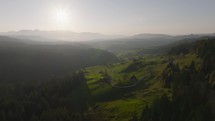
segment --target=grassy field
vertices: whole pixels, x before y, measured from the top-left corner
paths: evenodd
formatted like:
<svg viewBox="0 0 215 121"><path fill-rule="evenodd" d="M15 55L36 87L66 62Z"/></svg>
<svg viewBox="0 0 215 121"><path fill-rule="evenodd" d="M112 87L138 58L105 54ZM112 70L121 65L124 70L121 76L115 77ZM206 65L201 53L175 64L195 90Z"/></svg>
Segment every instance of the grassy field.
<svg viewBox="0 0 215 121"><path fill-rule="evenodd" d="M171 89L166 89L162 88L161 83L160 76L163 70L168 63L169 57L163 56L157 56L150 55L139 58L109 65L103 65L86 68L86 73L85 75L87 79L87 83L91 93L97 106L99 106L98 110L101 112L108 121L127 121L131 115L142 111L143 107L151 104L153 99L165 93L171 97ZM114 87L109 83L105 82L101 82L100 78L103 78L105 72L107 74L114 79L112 83L117 84L128 85L132 83L129 82L129 78L134 75L136 76L139 82L136 86L130 88L122 89L118 89ZM189 56L177 57L172 57L175 61L181 65L186 65L190 64L192 60L197 60L197 64L201 62L197 59L195 55L187 55ZM131 66L136 64L138 66ZM130 67L136 67L131 69ZM139 115L141 114L136 114Z"/></svg>

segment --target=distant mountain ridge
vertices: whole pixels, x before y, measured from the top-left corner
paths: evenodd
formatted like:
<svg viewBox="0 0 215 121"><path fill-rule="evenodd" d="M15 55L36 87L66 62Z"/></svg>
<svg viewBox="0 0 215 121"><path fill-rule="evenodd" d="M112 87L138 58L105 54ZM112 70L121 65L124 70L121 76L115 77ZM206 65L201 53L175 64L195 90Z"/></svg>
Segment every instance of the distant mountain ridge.
<svg viewBox="0 0 215 121"><path fill-rule="evenodd" d="M77 32L62 30L45 31L37 30L19 30L21 31L16 31L4 32L0 33L0 35L9 36L10 36L21 39L41 40L51 41L53 40L74 41L81 41L94 40L111 39L122 38L126 36L120 35L106 35L98 33L84 32L79 33Z"/></svg>
<svg viewBox="0 0 215 121"><path fill-rule="evenodd" d="M89 41L88 45L89 44L94 47L103 49L108 50L112 52L123 51L128 50L143 49L151 49L155 47L163 46L171 44L178 41L196 39L203 37L211 36L215 36L215 34L198 34L182 35L174 36L162 34L138 34L125 38L115 39L110 41L106 40L107 41Z"/></svg>
<svg viewBox="0 0 215 121"><path fill-rule="evenodd" d="M163 34L154 34L148 33L144 33L142 34L138 34L128 37L130 38L134 38L139 39L137 38L142 39L156 38L170 38L174 36Z"/></svg>
<svg viewBox="0 0 215 121"><path fill-rule="evenodd" d="M137 34L129 36L123 35L107 35L98 33L86 32L79 32L81 33L71 31L61 30L44 31L35 29L37 30L23 30L17 31L1 32L0 35L9 36L20 39L27 39L43 41L60 41L58 40L65 41L87 41L91 40L100 41L109 41L127 40L131 40L135 39L135 40L139 39L143 40L147 39L162 39L160 40L167 39L178 40L182 39L197 38L204 36L215 36L215 33L207 34L197 34L181 35L177 35L173 36L173 35L162 34L144 33Z"/></svg>
<svg viewBox="0 0 215 121"><path fill-rule="evenodd" d="M69 31L51 31L29 30L20 30L22 31L17 31L2 33L0 33L0 35L3 35L18 39L27 42L35 42L37 41L50 44L63 44L67 43L68 44L73 43L73 44L77 42L78 43L90 45L92 47L107 50L111 52L123 51L127 50L146 49L150 49L156 47L168 45L178 41L184 40L188 40L197 39L203 37L208 37L215 36L215 33L207 34L200 34L178 35L171 35L163 34L143 33L130 36L114 35L105 35L97 33L84 32L80 33ZM35 41L30 41L33 40Z"/></svg>

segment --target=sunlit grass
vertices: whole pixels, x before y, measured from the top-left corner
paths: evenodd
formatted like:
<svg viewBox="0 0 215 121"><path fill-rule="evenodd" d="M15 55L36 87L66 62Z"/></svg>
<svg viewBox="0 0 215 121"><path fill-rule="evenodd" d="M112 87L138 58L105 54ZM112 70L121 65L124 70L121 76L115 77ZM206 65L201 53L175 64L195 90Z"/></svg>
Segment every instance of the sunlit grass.
<svg viewBox="0 0 215 121"><path fill-rule="evenodd" d="M144 106L152 104L153 100L157 97L161 96L166 93L171 99L172 95L172 89L166 89L162 88L162 85L160 76L163 70L166 66L169 61L169 57L165 56L157 56L149 55L138 59L137 61L143 62L144 66L136 70L130 71L132 72L127 72L123 73L123 69L124 71L131 63L132 65L133 60L128 60L121 63L116 63L111 65L107 65L90 67L85 70L87 71L86 78L88 79L87 83L92 95L96 97L112 98L112 94L119 94L119 97L108 101L101 101L101 102L97 100L97 104L102 107L102 111L105 116L107 120L116 121L125 121L130 118L132 114L138 112L139 116ZM144 78L144 80L136 86L130 91L125 93L119 92L113 87L107 83L100 84L99 81L102 77L101 71L106 71L110 76L114 78L114 81L121 81L125 83L129 80L124 79L126 77L128 78L135 74L138 80ZM185 65L189 65L194 59L198 66L201 61L194 55L186 55L182 57L173 57L176 62L180 65L184 66Z"/></svg>

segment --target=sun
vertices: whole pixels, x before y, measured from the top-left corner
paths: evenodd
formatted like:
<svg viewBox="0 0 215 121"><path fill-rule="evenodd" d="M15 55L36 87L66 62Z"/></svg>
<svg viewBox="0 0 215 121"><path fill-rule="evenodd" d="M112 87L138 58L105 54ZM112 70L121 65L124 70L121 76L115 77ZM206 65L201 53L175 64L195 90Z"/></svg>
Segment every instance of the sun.
<svg viewBox="0 0 215 121"><path fill-rule="evenodd" d="M55 15L56 13L56 19L59 23L64 24L68 21L69 17L68 12L64 9L57 9Z"/></svg>
<svg viewBox="0 0 215 121"><path fill-rule="evenodd" d="M73 15L75 15L73 11L70 8L66 7L53 7L52 12L51 10L52 14L52 17L50 17L50 22L52 22L52 25L51 25L54 29L59 30L68 30L72 28L70 27L74 27L75 24L74 23L75 19L74 18L75 16Z"/></svg>

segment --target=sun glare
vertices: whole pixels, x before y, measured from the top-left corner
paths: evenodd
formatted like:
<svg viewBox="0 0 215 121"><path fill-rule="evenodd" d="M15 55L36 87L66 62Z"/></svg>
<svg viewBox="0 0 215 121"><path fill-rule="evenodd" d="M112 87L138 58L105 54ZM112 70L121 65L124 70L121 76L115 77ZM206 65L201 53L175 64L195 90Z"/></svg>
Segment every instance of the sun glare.
<svg viewBox="0 0 215 121"><path fill-rule="evenodd" d="M56 17L57 21L61 23L61 24L65 24L68 20L68 16L69 18L68 13L65 9L59 9L57 10L56 11Z"/></svg>

